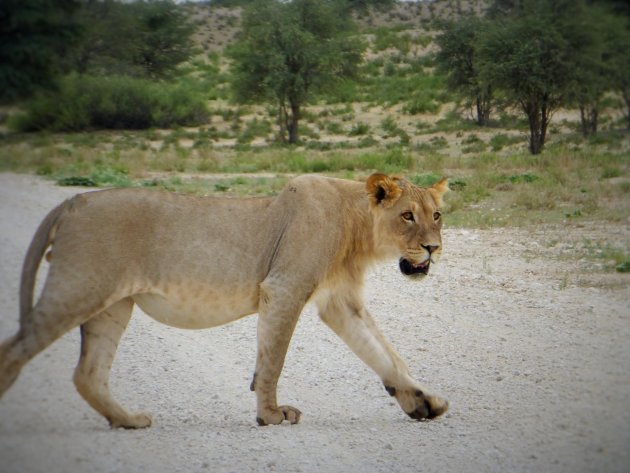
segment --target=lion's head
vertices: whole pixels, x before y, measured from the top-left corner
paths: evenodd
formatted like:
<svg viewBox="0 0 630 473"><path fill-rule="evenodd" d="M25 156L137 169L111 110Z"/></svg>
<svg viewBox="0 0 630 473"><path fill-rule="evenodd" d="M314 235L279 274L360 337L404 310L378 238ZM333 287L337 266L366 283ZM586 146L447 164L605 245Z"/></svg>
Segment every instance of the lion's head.
<svg viewBox="0 0 630 473"><path fill-rule="evenodd" d="M437 262L442 252L441 230L442 226L442 216L439 209L443 204L442 197L448 190L448 180L444 178L429 188L421 188L405 180L381 174L373 174L368 178L366 186L374 219L374 229L377 246L389 254L396 254L399 258L399 266L402 273L410 277L421 278L427 275L431 265Z"/></svg>

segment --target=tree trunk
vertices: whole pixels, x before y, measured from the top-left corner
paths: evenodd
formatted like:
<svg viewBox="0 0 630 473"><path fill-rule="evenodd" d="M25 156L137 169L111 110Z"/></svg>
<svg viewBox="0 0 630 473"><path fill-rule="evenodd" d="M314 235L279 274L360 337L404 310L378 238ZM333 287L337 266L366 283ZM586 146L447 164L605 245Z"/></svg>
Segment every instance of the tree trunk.
<svg viewBox="0 0 630 473"><path fill-rule="evenodd" d="M550 110L547 97L544 97L541 108L540 131L540 141L539 152L543 150L546 139L547 130L551 115L551 110Z"/></svg>
<svg viewBox="0 0 630 473"><path fill-rule="evenodd" d="M529 149L531 154L538 154L540 151L540 121L539 108L536 103L531 103L531 102L524 105L525 112L528 118L529 129L530 131L529 145Z"/></svg>
<svg viewBox="0 0 630 473"><path fill-rule="evenodd" d="M297 144L299 139L298 126L299 119L300 105L294 102L291 102L291 111L290 122L288 123L289 139L289 144Z"/></svg>
<svg viewBox="0 0 630 473"><path fill-rule="evenodd" d="M598 109L597 105L591 104L584 105L580 105L581 128L584 137L592 136L596 134L598 125Z"/></svg>
<svg viewBox="0 0 630 473"><path fill-rule="evenodd" d="M489 122L490 118L491 106L491 98L489 93L485 94L481 92L477 94L476 99L477 123L480 126L487 126Z"/></svg>
<svg viewBox="0 0 630 473"><path fill-rule="evenodd" d="M528 118L529 130L530 130L529 147L530 154L538 154L541 153L544 142L543 131L547 129L542 127L543 117L542 108L536 99L521 103Z"/></svg>
<svg viewBox="0 0 630 473"><path fill-rule="evenodd" d="M529 117L530 129L530 134L529 147L530 153L535 155L540 153L542 151L541 134L539 124L540 121L538 116Z"/></svg>
<svg viewBox="0 0 630 473"><path fill-rule="evenodd" d="M286 105L283 101L279 101L278 110L278 123L280 131L279 130L278 138L279 142L284 144L287 140L288 118L287 114Z"/></svg>
<svg viewBox="0 0 630 473"><path fill-rule="evenodd" d="M521 102L521 105L528 118L530 132L529 149L532 154L538 154L543 150L546 139L547 130L552 114L552 108L549 103L549 98L545 96L540 98L536 97Z"/></svg>

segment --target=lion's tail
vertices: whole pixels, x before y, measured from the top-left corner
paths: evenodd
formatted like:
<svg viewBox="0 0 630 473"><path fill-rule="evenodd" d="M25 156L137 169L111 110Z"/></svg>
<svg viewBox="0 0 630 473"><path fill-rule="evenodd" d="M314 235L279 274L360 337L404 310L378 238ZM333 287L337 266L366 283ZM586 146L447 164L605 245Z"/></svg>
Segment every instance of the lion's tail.
<svg viewBox="0 0 630 473"><path fill-rule="evenodd" d="M48 214L40 224L28 248L23 264L20 285L20 321L22 325L33 307L33 297L37 273L42 259L47 248L53 242L54 236L54 230L59 218L67 206L68 200L61 204L49 212Z"/></svg>

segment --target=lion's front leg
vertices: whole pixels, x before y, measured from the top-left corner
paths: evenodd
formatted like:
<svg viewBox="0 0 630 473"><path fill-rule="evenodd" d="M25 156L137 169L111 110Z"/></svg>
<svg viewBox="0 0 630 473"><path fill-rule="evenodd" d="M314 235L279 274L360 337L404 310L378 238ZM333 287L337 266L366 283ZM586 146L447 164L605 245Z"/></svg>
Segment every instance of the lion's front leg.
<svg viewBox="0 0 630 473"><path fill-rule="evenodd" d="M332 297L318 301L318 305L321 319L338 335L343 339L353 352L377 373L383 382L388 393L396 398L402 409L411 417L418 420L436 417L446 412L448 408L448 402L428 392L428 390L410 376L406 365L381 333L371 316L363 306L359 297L347 297L342 298Z"/></svg>
<svg viewBox="0 0 630 473"><path fill-rule="evenodd" d="M258 348L256 367L254 378L251 385L251 390L256 392L257 400L257 421L259 425L279 424L286 420L293 424L299 423L301 412L296 408L289 406L278 406L276 394L278 380L283 367L289 343L306 298L297 297L292 290L266 282L261 285L261 289L257 338Z"/></svg>

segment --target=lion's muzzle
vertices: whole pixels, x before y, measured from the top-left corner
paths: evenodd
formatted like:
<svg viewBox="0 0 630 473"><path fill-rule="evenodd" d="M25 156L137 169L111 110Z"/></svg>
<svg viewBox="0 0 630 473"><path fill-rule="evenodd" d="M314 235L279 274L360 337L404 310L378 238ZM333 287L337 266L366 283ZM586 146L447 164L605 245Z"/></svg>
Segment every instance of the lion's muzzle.
<svg viewBox="0 0 630 473"><path fill-rule="evenodd" d="M431 262L430 258L428 258L424 261L418 264L414 264L408 260L404 258L400 258L399 263L399 267L401 271L404 275L412 277L425 276L428 274Z"/></svg>

